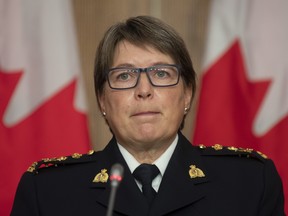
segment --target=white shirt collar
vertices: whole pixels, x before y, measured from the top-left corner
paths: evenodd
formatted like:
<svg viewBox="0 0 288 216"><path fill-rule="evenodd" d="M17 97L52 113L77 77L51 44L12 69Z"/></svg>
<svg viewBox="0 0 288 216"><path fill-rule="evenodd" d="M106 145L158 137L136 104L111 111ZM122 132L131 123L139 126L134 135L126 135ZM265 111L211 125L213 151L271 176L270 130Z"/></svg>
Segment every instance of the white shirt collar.
<svg viewBox="0 0 288 216"><path fill-rule="evenodd" d="M171 157L176 147L178 140L178 134L177 134L174 140L164 153L155 161L152 163L155 164L157 166L162 176L163 176ZM121 144L117 143L120 151L126 162L132 174L134 171L140 164L133 156L133 155L128 152Z"/></svg>
<svg viewBox="0 0 288 216"><path fill-rule="evenodd" d="M152 185L155 190L158 191L160 184L162 180L162 176L163 176L170 160L173 153L176 147L178 140L178 134L177 134L174 140L164 153L155 161L152 163L155 164L157 166L160 172L160 174L153 180ZM140 164L121 144L117 143L118 146L120 151L126 162L132 174L134 171ZM137 180L137 184L141 190L141 188L139 182Z"/></svg>

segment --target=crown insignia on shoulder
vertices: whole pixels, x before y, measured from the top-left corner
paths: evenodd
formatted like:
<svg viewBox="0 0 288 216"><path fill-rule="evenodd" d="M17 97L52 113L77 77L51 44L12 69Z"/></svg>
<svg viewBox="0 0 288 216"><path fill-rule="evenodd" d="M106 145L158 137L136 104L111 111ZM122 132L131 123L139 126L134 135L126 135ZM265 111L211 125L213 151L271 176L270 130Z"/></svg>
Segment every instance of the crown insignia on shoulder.
<svg viewBox="0 0 288 216"><path fill-rule="evenodd" d="M29 172L37 174L39 169L46 167L56 167L60 164L64 164L64 162L69 162L73 163L75 160L79 159L84 156L88 156L93 155L95 151L93 150L89 150L87 154L85 154L75 153L70 156L65 156L49 158L44 158L40 161L32 163L30 167L27 170L27 172Z"/></svg>

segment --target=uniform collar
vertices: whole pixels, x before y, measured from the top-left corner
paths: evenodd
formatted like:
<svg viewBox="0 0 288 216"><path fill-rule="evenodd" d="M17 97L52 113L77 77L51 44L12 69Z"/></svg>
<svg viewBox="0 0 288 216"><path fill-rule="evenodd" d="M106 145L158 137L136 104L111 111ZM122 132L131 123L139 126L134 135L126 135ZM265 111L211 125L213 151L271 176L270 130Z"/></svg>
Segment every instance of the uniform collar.
<svg viewBox="0 0 288 216"><path fill-rule="evenodd" d="M168 164L165 172L157 195L151 209L151 215L163 215L176 210L200 201L206 195L208 188L208 174L202 161L201 155L196 147L193 147L189 141L180 133L177 145ZM116 162L123 164L124 168L124 176L123 180L119 186L115 202L115 211L127 215L136 215L141 216L147 215L148 208L143 195L140 190L139 190L131 172L117 145L116 139L114 137L104 150L103 155L107 160L97 166L107 167L109 169ZM95 200L103 205L108 206L108 203L110 191L110 184L108 180L107 184L93 183L93 190L95 190ZM190 166L194 165L205 173L205 177L190 178L189 174ZM144 211L139 211L140 209Z"/></svg>
<svg viewBox="0 0 288 216"><path fill-rule="evenodd" d="M160 171L161 175L163 176L171 157L176 147L178 140L178 133L175 138L171 144L163 154L155 161L152 163L155 164L157 166ZM132 174L134 171L140 164L121 144L117 143L119 149L123 157L128 165L129 168Z"/></svg>
<svg viewBox="0 0 288 216"><path fill-rule="evenodd" d="M175 149L178 142L178 133L175 138L168 148L167 149L157 160L153 162L158 168L160 172L158 176L153 180L152 185L154 189L158 192L160 184L161 184L162 178L164 174L168 164ZM119 149L129 168L132 174L134 171L140 164L121 144L117 143ZM140 189L141 191L141 186L139 182L136 181Z"/></svg>

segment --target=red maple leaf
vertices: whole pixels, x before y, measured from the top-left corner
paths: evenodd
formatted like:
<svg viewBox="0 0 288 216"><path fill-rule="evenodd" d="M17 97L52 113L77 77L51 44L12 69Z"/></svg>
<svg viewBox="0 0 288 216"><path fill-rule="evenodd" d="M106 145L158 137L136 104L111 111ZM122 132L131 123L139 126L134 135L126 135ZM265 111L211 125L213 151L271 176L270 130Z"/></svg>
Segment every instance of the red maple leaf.
<svg viewBox="0 0 288 216"><path fill-rule="evenodd" d="M59 92L44 103L36 110L19 123L12 127L7 127L3 122L3 116L9 101L18 82L21 78L23 72L17 71L6 73L0 70L0 148L1 155L0 170L1 174L0 183L0 189L1 193L0 200L1 206L0 211L0 215L9 215L17 185L21 176L31 163L42 158L69 155L75 152L84 153L88 151L89 147L89 140L86 115L76 110L73 104L76 80L73 81Z"/></svg>
<svg viewBox="0 0 288 216"><path fill-rule="evenodd" d="M194 135L194 143L202 143L209 146L216 143L254 149L262 152L272 158L282 178L284 185L285 196L288 197L288 171L287 167L288 161L288 116L283 119L268 132L262 136L257 136L252 132L253 122L269 86L271 81L264 81L252 82L247 79L247 75L240 44L237 39L222 57L215 62L203 76ZM288 201L286 201L285 207L288 211Z"/></svg>

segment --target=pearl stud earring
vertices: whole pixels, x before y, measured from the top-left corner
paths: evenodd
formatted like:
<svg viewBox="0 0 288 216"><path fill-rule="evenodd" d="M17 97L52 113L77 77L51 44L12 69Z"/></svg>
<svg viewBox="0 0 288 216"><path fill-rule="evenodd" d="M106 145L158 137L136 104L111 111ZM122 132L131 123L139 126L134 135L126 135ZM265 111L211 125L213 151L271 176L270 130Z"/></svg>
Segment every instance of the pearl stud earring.
<svg viewBox="0 0 288 216"><path fill-rule="evenodd" d="M186 115L189 109L190 108L185 107L184 110L184 114Z"/></svg>

